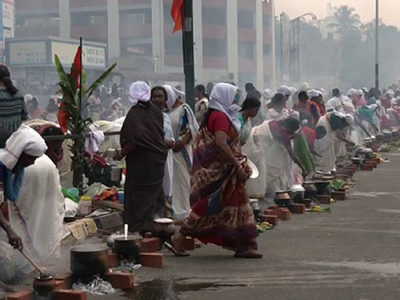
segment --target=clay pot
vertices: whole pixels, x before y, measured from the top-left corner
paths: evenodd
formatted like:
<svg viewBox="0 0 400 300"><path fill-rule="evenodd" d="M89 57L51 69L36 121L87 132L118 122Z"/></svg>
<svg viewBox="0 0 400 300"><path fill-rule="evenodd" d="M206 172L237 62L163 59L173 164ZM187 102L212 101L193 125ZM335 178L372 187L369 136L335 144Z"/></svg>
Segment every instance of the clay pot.
<svg viewBox="0 0 400 300"><path fill-rule="evenodd" d="M33 283L33 288L36 293L41 296L46 296L52 293L55 287L56 283L55 279L51 276L46 276L48 277L36 277Z"/></svg>

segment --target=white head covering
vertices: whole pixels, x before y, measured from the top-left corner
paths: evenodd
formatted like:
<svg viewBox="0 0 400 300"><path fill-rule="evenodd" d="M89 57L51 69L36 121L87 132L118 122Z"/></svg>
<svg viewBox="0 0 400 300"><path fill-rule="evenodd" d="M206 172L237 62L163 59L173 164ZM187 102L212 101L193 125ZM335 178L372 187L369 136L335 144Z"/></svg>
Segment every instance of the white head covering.
<svg viewBox="0 0 400 300"><path fill-rule="evenodd" d="M346 120L349 125L352 125L354 122L354 117L350 114L346 114L345 117Z"/></svg>
<svg viewBox="0 0 400 300"><path fill-rule="evenodd" d="M40 134L36 131L30 127L25 125L21 125L21 127L15 132L14 132L6 142L6 146L4 149L0 149L0 161L10 170L14 169L20 157L23 153L36 157L42 156L47 150L47 146L44 140Z"/></svg>
<svg viewBox="0 0 400 300"><path fill-rule="evenodd" d="M297 91L298 90L294 87L289 87L289 88L291 95L294 95Z"/></svg>
<svg viewBox="0 0 400 300"><path fill-rule="evenodd" d="M151 90L148 84L142 81L136 81L138 82L133 82L130 87L129 95L129 99L131 103L132 103L134 107L138 102L138 101L147 102L150 100L151 96Z"/></svg>
<svg viewBox="0 0 400 300"><path fill-rule="evenodd" d="M292 110L289 112L289 117L293 119L295 119L300 122L300 113L298 111Z"/></svg>
<svg viewBox="0 0 400 300"><path fill-rule="evenodd" d="M24 96L24 100L27 102L33 99L33 96L31 94L27 94Z"/></svg>
<svg viewBox="0 0 400 300"><path fill-rule="evenodd" d="M240 132L241 127L240 122L237 117L237 115L241 108L239 105L233 104L235 97L236 93L238 89L237 87L227 83L220 83L215 85L211 93L210 98L210 103L209 107L211 108L225 113L225 114L229 119L236 130Z"/></svg>
<svg viewBox="0 0 400 300"><path fill-rule="evenodd" d="M298 90L299 91L303 91L307 92L310 88L308 83L306 82L305 82L301 84Z"/></svg>
<svg viewBox="0 0 400 300"><path fill-rule="evenodd" d="M311 99L312 98L318 97L323 94L319 91L314 89L309 91L308 90L308 95Z"/></svg>
<svg viewBox="0 0 400 300"><path fill-rule="evenodd" d="M282 86L281 86L277 89L277 93L283 94L284 95L289 96L291 95L291 91L289 87L284 85Z"/></svg>
<svg viewBox="0 0 400 300"><path fill-rule="evenodd" d="M356 90L356 95L359 96L363 96L364 94L363 90L359 89L361 90Z"/></svg>
<svg viewBox="0 0 400 300"><path fill-rule="evenodd" d="M366 107L368 107L368 108L374 112L378 107L378 104L372 104Z"/></svg>
<svg viewBox="0 0 400 300"><path fill-rule="evenodd" d="M168 110L172 110L172 108L179 96L184 96L185 94L185 93L169 85L164 85L163 87L166 89L168 98L167 101L167 106Z"/></svg>
<svg viewBox="0 0 400 300"><path fill-rule="evenodd" d="M346 94L349 98L350 97L357 95L357 90L353 88L352 88L348 90Z"/></svg>
<svg viewBox="0 0 400 300"><path fill-rule="evenodd" d="M270 89L265 89L262 95L265 100L271 100L273 98L274 94L272 90Z"/></svg>

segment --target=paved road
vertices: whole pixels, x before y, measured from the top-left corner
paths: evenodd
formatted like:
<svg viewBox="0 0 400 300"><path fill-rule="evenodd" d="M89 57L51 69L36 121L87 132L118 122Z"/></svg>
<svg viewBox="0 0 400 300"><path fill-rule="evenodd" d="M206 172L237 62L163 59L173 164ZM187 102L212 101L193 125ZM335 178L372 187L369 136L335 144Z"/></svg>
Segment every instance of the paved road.
<svg viewBox="0 0 400 300"><path fill-rule="evenodd" d="M90 296L89 299L122 299L149 300L186 300L209 299L228 300L232 299L311 300L347 300L400 299L400 289L399 281L400 269L399 262L400 234L400 208L399 179L400 154L389 154L390 163L381 165L373 172L357 172L358 183L349 200L332 205L332 214L309 213L305 215L294 215L289 222L282 222L273 230L262 234L259 239L260 250L266 257L261 260L234 260L231 253L212 246L205 246L197 250L188 258L178 258L166 253L166 265L164 269L142 269L137 272L135 280L138 285L133 293L109 297L98 297ZM67 266L66 262L59 265Z"/></svg>
<svg viewBox="0 0 400 300"><path fill-rule="evenodd" d="M399 178L400 154L389 154L390 163L381 165L373 172L358 172L356 176L359 181L349 200L332 205L332 214L311 213L294 216L287 222L282 222L273 230L261 235L259 239L259 247L265 258L261 260L233 260L230 253L213 246L206 246L194 252L190 258L177 258L167 255L166 266L163 270L144 269L139 271L136 277L136 282L144 282L156 279L165 280L143 285L137 289L139 294L136 299L216 299L220 300L237 299L307 300L354 299L364 300L375 299L400 299L399 277L400 273L399 259L400 235L400 209Z"/></svg>

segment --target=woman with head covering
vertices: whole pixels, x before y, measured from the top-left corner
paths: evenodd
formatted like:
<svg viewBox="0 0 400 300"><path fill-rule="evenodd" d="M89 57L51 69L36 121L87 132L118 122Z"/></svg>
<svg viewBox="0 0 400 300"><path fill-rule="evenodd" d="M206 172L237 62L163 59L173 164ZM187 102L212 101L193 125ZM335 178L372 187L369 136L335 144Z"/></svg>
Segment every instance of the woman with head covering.
<svg viewBox="0 0 400 300"><path fill-rule="evenodd" d="M24 175L24 169L34 164L36 159L43 155L47 149L46 143L40 135L36 131L29 127L24 125L20 125L22 126L7 139L5 148L0 150L0 180L3 184L4 199L7 201L15 202L18 198L21 188ZM2 213L0 213L0 224L7 232L10 242L14 247L18 248L22 247L22 242L21 240L4 220Z"/></svg>
<svg viewBox="0 0 400 300"><path fill-rule="evenodd" d="M248 95L242 105L242 108L238 116L239 119L241 123L240 141L242 146L245 144L249 137L251 132L252 126L252 124L251 119L257 116L259 110L261 105L261 103L256 97L249 95L251 96Z"/></svg>
<svg viewBox="0 0 400 300"><path fill-rule="evenodd" d="M289 111L285 108L286 102L286 98L284 94L276 93L273 97L270 104L269 104L267 113L266 114L266 120L269 121L275 120L276 121L281 120L285 118L289 115Z"/></svg>
<svg viewBox="0 0 400 300"><path fill-rule="evenodd" d="M317 90L311 90L307 93L310 99L310 110L312 117L313 127L315 127L319 120L324 114L325 116L325 106L323 102L323 97L321 92Z"/></svg>
<svg viewBox="0 0 400 300"><path fill-rule="evenodd" d="M195 96L196 100L195 109L196 118L198 123L202 123L204 116L208 109L209 103L209 97L207 93L206 94L206 89L204 85L197 85L195 89Z"/></svg>
<svg viewBox="0 0 400 300"><path fill-rule="evenodd" d="M373 107L374 111L365 105L361 106L358 110L358 116L360 120L371 135L374 131L375 135L378 131L378 129L374 121L375 110L378 107L375 103Z"/></svg>
<svg viewBox="0 0 400 300"><path fill-rule="evenodd" d="M298 102L294 105L293 110L299 112L300 116L300 121L306 120L307 122L307 126L312 126L313 122L313 116L311 113L311 102L309 101L307 93L305 91L301 91L298 95Z"/></svg>
<svg viewBox="0 0 400 300"><path fill-rule="evenodd" d="M192 167L193 160L192 153L192 145L196 137L199 127L194 114L190 107L180 98L185 95L184 93L166 84L164 87L166 89L168 97L167 102L167 108L170 119L175 140L175 145L173 149L173 158L174 164L173 168L174 172L173 181L173 200L172 202L174 218L179 219L183 219L188 216L190 209L190 204L189 200L190 196L190 171Z"/></svg>
<svg viewBox="0 0 400 300"><path fill-rule="evenodd" d="M5 65L0 65L0 148L3 148L8 137L19 128L23 121L26 121L28 118L24 97L19 93L18 89L14 86L12 81L10 77L10 73L8 69Z"/></svg>
<svg viewBox="0 0 400 300"><path fill-rule="evenodd" d="M37 97L33 97L29 104L27 109L28 111L28 116L32 119L41 119L43 115L43 111L39 104Z"/></svg>
<svg viewBox="0 0 400 300"><path fill-rule="evenodd" d="M63 150L62 148L63 138L58 141L46 141L47 149L44 155L38 158L33 165L25 169L24 175L20 192L15 202L8 201L8 209L10 224L21 237L23 241L25 253L26 253L39 264L43 267L48 267L55 264L55 260L60 256L60 247L63 234L64 206L65 199L61 191L60 175L57 169L57 164L63 159ZM40 126L37 130L42 137L51 136L64 136L63 132L57 125L47 122L47 124ZM16 265L19 272L27 274L34 270L30 263L22 256L17 251L13 255L13 260Z"/></svg>
<svg viewBox="0 0 400 300"><path fill-rule="evenodd" d="M254 137L261 149L265 158L266 170L266 191L269 197L274 198L276 192L278 191L287 190L293 183L294 173L293 162L295 163L306 173L302 164L294 152L291 141L295 137L295 133L299 131L300 127L299 118L298 114L290 116L281 120L272 120L264 122L262 125L254 128Z"/></svg>
<svg viewBox="0 0 400 300"><path fill-rule="evenodd" d="M215 86L211 94L210 106L195 142L193 151L194 161L191 177L191 198L192 209L188 218L184 221L180 230L175 237L174 244L179 255L185 254L182 244L185 235L194 237L206 244L211 243L235 252L234 258L259 258L263 256L257 252L257 230L254 216L249 204L249 200L244 186L251 173L240 150L239 134L240 130L240 122L237 117L241 107L237 105L240 98L237 87L226 83L220 83Z"/></svg>
<svg viewBox="0 0 400 300"><path fill-rule="evenodd" d="M158 107L163 113L164 123L164 134L165 140L168 150L168 154L165 166L164 175L163 186L165 197L165 202L166 214L169 218L173 216L172 206L173 186L173 152L172 150L175 145L175 139L172 128L171 121L167 113L164 112L166 109L166 105L168 97L167 92L164 87L160 86L156 86L151 91L151 99L152 103Z"/></svg>
<svg viewBox="0 0 400 300"><path fill-rule="evenodd" d="M159 217L164 207L165 201L163 187L163 181L165 164L168 150L166 145L164 136L163 117L161 110L150 102L151 95L149 86L144 82L134 82L130 87L130 92L129 97L133 106L128 113L121 129L120 142L122 149L117 152L115 159L120 161L124 156L126 159L126 177L124 203L124 222L129 225L129 231L142 233L154 230L154 218Z"/></svg>
<svg viewBox="0 0 400 300"><path fill-rule="evenodd" d="M375 103L368 106L368 107L373 113L373 120L376 127L376 134L380 134L381 132L381 122L380 118L381 118L380 112L381 108L380 105L379 105Z"/></svg>
<svg viewBox="0 0 400 300"><path fill-rule="evenodd" d="M354 117L350 115L346 115L342 113L338 112L332 112L334 113L329 113L319 119L316 128L320 127L324 127L327 133L323 138L319 139L315 142L315 149L317 153L321 155L321 157L314 156L314 161L317 167L318 168L323 171L329 172L335 169L335 165L340 152L342 143L352 146L356 145L346 137L347 128L354 123Z"/></svg>

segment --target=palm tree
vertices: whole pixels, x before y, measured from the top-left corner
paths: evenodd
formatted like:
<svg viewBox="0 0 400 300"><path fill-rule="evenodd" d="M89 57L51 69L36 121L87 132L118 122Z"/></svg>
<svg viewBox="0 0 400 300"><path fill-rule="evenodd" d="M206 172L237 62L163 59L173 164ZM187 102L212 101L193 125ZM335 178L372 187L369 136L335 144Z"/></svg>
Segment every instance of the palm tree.
<svg viewBox="0 0 400 300"><path fill-rule="evenodd" d="M329 26L337 28L336 29L337 33L343 36L348 35L348 34L358 32L361 24L360 17L356 12L354 8L346 5L345 6L341 6L337 8L335 14L334 12L334 16L336 20L336 22L329 25Z"/></svg>

